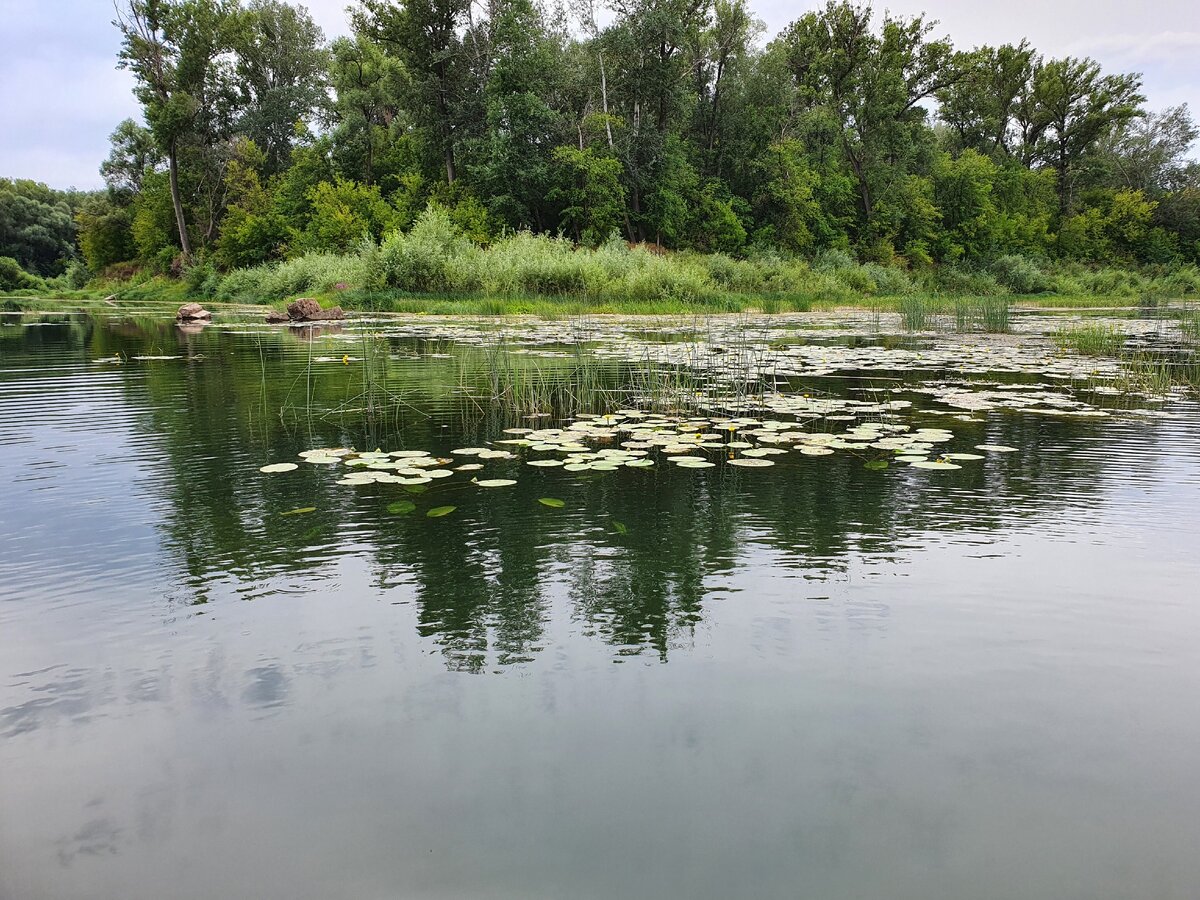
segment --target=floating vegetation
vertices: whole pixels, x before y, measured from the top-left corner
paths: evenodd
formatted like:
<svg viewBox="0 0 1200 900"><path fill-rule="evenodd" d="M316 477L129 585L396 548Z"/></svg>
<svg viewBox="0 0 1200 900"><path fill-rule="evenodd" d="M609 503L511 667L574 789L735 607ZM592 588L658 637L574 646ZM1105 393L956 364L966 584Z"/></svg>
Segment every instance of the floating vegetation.
<svg viewBox="0 0 1200 900"><path fill-rule="evenodd" d="M458 507L451 505L432 508L425 513L426 517L431 518L438 518L446 516L455 511Z"/></svg>
<svg viewBox="0 0 1200 900"><path fill-rule="evenodd" d="M399 515L408 515L416 510L416 504L411 501L405 500L401 500L389 504L386 508L390 514Z"/></svg>
<svg viewBox="0 0 1200 900"><path fill-rule="evenodd" d="M547 507L558 509L565 507L565 501L555 498L544 497L537 499L539 503Z"/></svg>
<svg viewBox="0 0 1200 900"><path fill-rule="evenodd" d="M259 471L268 474L281 473L293 471L300 467L294 463L276 463L260 467Z"/></svg>
<svg viewBox="0 0 1200 900"><path fill-rule="evenodd" d="M281 513L282 516L293 516L309 514L316 511L318 507L303 507L297 508Z"/></svg>
<svg viewBox="0 0 1200 900"><path fill-rule="evenodd" d="M517 484L517 481L512 479L489 479L485 480L478 480L474 482L478 487L485 488L495 488L508 487Z"/></svg>

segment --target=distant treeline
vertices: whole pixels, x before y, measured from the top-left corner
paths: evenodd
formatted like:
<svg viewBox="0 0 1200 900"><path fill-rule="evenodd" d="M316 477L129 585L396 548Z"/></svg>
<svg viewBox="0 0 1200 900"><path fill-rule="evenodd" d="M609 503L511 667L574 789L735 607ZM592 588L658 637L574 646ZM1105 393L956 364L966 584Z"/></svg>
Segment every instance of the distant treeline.
<svg viewBox="0 0 1200 900"><path fill-rule="evenodd" d="M847 258L890 269L986 271L1002 258L1173 268L1200 262L1200 167L1187 156L1197 132L1186 106L1150 112L1137 74L1106 74L1092 59L1048 59L1026 44L958 50L925 18L894 17L842 2L805 14L770 40L745 0L610 0L611 24L530 1L363 0L351 9L352 36L327 42L304 8L275 0L122 0L115 24L124 38L118 64L133 73L145 123L125 121L113 133L111 154L101 167L107 191L60 193L30 182L0 181L0 258L0 290L58 275L74 285L99 274L218 272L273 265L312 254L361 256L405 235L432 206L445 238L485 247L517 232L559 236L589 248L621 242L746 259ZM392 276L391 287L414 287Z"/></svg>

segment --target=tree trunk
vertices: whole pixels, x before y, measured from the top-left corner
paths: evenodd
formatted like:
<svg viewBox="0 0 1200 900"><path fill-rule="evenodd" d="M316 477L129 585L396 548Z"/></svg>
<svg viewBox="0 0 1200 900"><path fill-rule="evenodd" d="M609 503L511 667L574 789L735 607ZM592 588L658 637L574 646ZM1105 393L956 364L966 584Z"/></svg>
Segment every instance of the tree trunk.
<svg viewBox="0 0 1200 900"><path fill-rule="evenodd" d="M192 254L183 207L180 196L178 176L177 150L176 144L173 140L170 145L168 154L170 191L176 219L180 242L180 248L185 258L190 259Z"/></svg>
<svg viewBox="0 0 1200 900"><path fill-rule="evenodd" d="M603 58L603 53L598 54L600 67L602 95L602 106L605 119L605 125L609 150L613 150L613 140L609 115L607 92L606 76Z"/></svg>

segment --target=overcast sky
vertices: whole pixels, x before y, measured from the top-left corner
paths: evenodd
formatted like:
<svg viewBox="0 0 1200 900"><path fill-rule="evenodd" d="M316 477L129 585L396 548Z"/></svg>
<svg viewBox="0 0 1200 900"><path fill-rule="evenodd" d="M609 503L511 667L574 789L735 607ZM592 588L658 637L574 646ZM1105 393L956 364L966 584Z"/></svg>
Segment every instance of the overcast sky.
<svg viewBox="0 0 1200 900"><path fill-rule="evenodd" d="M0 177L31 178L58 187L92 188L102 185L97 166L108 153L108 136L121 119L137 115L129 76L113 67L118 47L111 0L0 0ZM1152 110L1185 102L1200 116L1200 17L1195 0L1149 0L1139 3L1098 0L893 0L875 7L909 15L924 12L941 23L937 33L950 35L958 48L1018 41L1025 36L1041 51L1053 55L1091 55L1109 71L1141 71ZM750 0L772 36L804 10L824 4L780 0ZM312 0L306 4L329 36L346 32L345 0Z"/></svg>

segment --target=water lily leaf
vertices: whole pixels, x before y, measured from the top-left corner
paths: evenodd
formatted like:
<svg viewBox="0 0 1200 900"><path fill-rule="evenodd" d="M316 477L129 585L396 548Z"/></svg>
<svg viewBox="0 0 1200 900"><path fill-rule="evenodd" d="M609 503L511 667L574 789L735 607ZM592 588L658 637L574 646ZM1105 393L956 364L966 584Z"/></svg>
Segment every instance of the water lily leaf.
<svg viewBox="0 0 1200 900"><path fill-rule="evenodd" d="M277 463L260 467L259 471L267 474L288 472L293 471L300 467L294 463Z"/></svg>
<svg viewBox="0 0 1200 900"><path fill-rule="evenodd" d="M399 515L406 515L416 510L416 504L411 501L405 500L401 500L392 503L387 506L387 511L392 514Z"/></svg>
<svg viewBox="0 0 1200 900"><path fill-rule="evenodd" d="M918 461L910 464L911 467L926 469L946 470L961 469L962 467L954 463L938 461Z"/></svg>
<svg viewBox="0 0 1200 900"><path fill-rule="evenodd" d="M477 486L485 488L497 488L515 485L518 481L510 479L487 479L476 481Z"/></svg>
<svg viewBox="0 0 1200 900"><path fill-rule="evenodd" d="M458 508L455 506L443 506L430 509L426 512L426 516L432 518L444 517L455 511Z"/></svg>
<svg viewBox="0 0 1200 900"><path fill-rule="evenodd" d="M543 505L552 508L563 508L565 505L565 501L555 498L545 498L538 498L538 502Z"/></svg>
<svg viewBox="0 0 1200 900"><path fill-rule="evenodd" d="M889 464L887 460L871 460L864 463L864 468L871 470L883 470L888 468Z"/></svg>
<svg viewBox="0 0 1200 900"><path fill-rule="evenodd" d="M425 484L404 484L404 490L411 494L419 494L424 493L427 489Z"/></svg>
<svg viewBox="0 0 1200 900"><path fill-rule="evenodd" d="M317 507L303 507L294 509L281 513L282 516L292 516L308 514L316 511Z"/></svg>
<svg viewBox="0 0 1200 900"><path fill-rule="evenodd" d="M614 519L612 524L615 531L619 534L624 535L628 533L628 527L623 523Z"/></svg>
<svg viewBox="0 0 1200 900"><path fill-rule="evenodd" d="M1017 448L1003 445L987 444L976 445L976 449L987 451L1004 453L1009 452L1017 452Z"/></svg>
<svg viewBox="0 0 1200 900"><path fill-rule="evenodd" d="M727 464L739 467L768 467L776 465L773 461L765 459L753 458L739 458L727 460Z"/></svg>
<svg viewBox="0 0 1200 900"><path fill-rule="evenodd" d="M535 467L555 467L562 466L563 462L560 460L554 459L540 459L527 461L527 465Z"/></svg>

